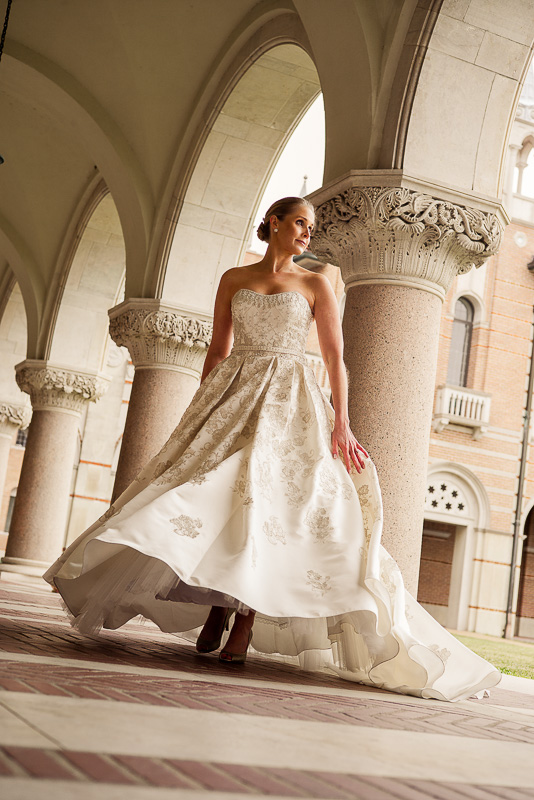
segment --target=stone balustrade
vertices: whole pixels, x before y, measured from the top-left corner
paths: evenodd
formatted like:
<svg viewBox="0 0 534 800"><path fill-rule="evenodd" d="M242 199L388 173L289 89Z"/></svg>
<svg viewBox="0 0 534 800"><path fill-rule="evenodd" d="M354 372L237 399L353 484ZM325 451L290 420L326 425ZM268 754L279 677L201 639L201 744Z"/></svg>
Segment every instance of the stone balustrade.
<svg viewBox="0 0 534 800"><path fill-rule="evenodd" d="M491 395L485 392L467 388L444 385L438 387L435 404L433 422L433 427L436 432L441 432L447 425L452 424L471 429L474 440L480 439L487 431L489 425L491 406Z"/></svg>

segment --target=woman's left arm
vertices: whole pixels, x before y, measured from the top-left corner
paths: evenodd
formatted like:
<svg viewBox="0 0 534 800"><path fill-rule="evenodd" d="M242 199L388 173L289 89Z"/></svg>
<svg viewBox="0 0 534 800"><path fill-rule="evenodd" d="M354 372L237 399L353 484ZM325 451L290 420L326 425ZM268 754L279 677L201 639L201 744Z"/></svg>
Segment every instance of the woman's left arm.
<svg viewBox="0 0 534 800"><path fill-rule="evenodd" d="M337 300L328 279L322 275L316 275L314 289L315 296L314 313L321 352L329 377L335 414L335 422L332 434L332 454L335 459L341 449L346 467L349 473L353 464L359 473L365 466L362 455L368 457L367 453L356 439L350 428L348 412L348 386L347 375L343 359L343 338Z"/></svg>

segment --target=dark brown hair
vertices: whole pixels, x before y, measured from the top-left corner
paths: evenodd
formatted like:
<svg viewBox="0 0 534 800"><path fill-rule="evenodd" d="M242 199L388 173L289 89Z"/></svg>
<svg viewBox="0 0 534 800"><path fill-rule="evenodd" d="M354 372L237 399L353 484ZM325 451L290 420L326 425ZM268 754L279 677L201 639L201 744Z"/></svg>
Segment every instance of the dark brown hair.
<svg viewBox="0 0 534 800"><path fill-rule="evenodd" d="M270 206L257 230L257 236L261 241L270 242L270 217L274 215L280 219L284 219L286 215L291 213L297 208L301 206L306 206L313 212L315 212L314 205L304 198L300 197L286 197L277 201Z"/></svg>

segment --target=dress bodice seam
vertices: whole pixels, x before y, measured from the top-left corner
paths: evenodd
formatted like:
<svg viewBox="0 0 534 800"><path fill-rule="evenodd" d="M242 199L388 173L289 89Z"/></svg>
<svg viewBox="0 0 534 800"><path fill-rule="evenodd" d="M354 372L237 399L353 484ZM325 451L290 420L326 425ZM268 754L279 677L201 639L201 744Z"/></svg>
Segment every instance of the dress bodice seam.
<svg viewBox="0 0 534 800"><path fill-rule="evenodd" d="M257 297L274 298L278 298L279 303L284 303L283 296L286 295L296 295L302 299L305 302L310 315L313 319L314 314L307 299L302 293L297 290L291 290L280 292L267 294L261 293L247 287L242 287L235 292L231 301L231 305L233 305L234 300L240 292L249 292Z"/></svg>

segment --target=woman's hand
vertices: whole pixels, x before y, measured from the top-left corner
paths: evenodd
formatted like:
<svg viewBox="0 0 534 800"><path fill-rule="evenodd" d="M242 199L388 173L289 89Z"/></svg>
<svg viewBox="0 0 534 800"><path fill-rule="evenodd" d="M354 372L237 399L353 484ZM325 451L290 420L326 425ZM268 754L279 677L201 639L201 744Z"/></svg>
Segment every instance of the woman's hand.
<svg viewBox="0 0 534 800"><path fill-rule="evenodd" d="M338 451L341 450L347 471L350 473L353 464L359 474L366 467L362 455L368 458L368 453L359 443L352 432L348 421L344 422L336 420L332 434L332 453L334 458L338 458Z"/></svg>

